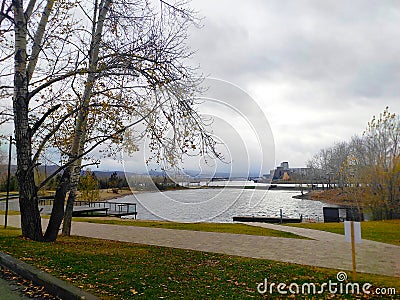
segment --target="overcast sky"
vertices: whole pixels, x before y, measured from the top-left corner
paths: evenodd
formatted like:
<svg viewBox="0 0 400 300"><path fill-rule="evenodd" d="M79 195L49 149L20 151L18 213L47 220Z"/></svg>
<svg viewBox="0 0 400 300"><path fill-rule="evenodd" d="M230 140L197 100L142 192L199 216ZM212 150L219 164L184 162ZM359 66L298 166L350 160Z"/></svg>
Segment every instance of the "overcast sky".
<svg viewBox="0 0 400 300"><path fill-rule="evenodd" d="M189 44L197 52L193 60L200 64L203 73L235 84L248 93L261 107L270 124L275 140L277 163L288 160L293 167L305 166L305 161L321 148L331 145L336 141L347 140L354 134L361 134L369 120L389 106L391 112L400 113L400 1L319 1L250 0L246 1L218 0L194 0L191 5L203 18L202 29L192 29Z"/></svg>
<svg viewBox="0 0 400 300"><path fill-rule="evenodd" d="M192 0L191 5L203 19L201 28L192 28L187 45L196 51L192 62L199 65L202 73L208 77L222 80L233 87L240 88L234 107L240 110L241 101L257 103L269 123L265 128L257 122L261 113L256 109L254 114L242 111L250 126L256 126L256 136L265 130L266 136L275 143L275 162L288 161L292 167L305 166L306 161L321 148L329 146L338 141L349 140L353 134L361 134L370 119L389 106L391 112L400 113L400 1L380 0L325 1L317 0L246 0ZM243 146L252 147L243 136L247 136L247 127L237 138L234 115L230 114L232 120L223 120L222 115L216 115L219 124L226 122L228 128L232 128L231 140L238 140L238 149ZM115 161L105 159L100 166L104 170L121 170L123 166ZM260 149L248 150L247 155L259 156ZM234 152L235 143L230 143L232 155L243 156ZM263 166L263 172L267 173L269 168ZM219 136L219 140L228 140L223 136ZM264 154L263 160L271 159Z"/></svg>
<svg viewBox="0 0 400 300"><path fill-rule="evenodd" d="M188 44L196 53L193 58L193 64L199 64L202 73L211 78L220 79L241 89L248 97L239 92L234 106L239 107L239 101L253 101L259 105L269 124L264 129L269 138L271 129L275 146L275 160L277 164L283 161L289 161L291 167L301 167L320 149L339 141L348 140L355 134L362 134L373 115L379 115L388 105L391 112L400 113L400 2L384 0L375 1L361 0L343 1L297 0L293 1L271 0L192 0L191 5L202 18L202 27L191 29ZM246 130L238 135L219 136L220 140L234 140L228 143L233 155L236 139L238 149L242 149L246 141L237 137L247 135ZM116 169L115 160L102 162L103 169ZM235 119L231 116L231 120L225 120L228 128L234 128ZM259 118L259 110L253 116L247 112L243 115L248 119ZM248 153L236 154L237 158L253 152L247 143ZM215 124L221 124L221 115L214 115L219 121ZM268 167L263 167L262 172L268 173ZM219 99L226 103L229 99ZM230 130L222 130L226 135ZM248 165L243 170L253 167Z"/></svg>

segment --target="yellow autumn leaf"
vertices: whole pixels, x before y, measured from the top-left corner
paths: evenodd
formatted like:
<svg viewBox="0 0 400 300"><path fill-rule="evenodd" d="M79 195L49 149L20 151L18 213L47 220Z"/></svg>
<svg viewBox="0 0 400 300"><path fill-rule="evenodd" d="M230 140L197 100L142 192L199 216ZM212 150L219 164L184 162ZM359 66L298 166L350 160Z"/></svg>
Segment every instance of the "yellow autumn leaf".
<svg viewBox="0 0 400 300"><path fill-rule="evenodd" d="M139 293L134 289L130 289L130 292L135 295Z"/></svg>

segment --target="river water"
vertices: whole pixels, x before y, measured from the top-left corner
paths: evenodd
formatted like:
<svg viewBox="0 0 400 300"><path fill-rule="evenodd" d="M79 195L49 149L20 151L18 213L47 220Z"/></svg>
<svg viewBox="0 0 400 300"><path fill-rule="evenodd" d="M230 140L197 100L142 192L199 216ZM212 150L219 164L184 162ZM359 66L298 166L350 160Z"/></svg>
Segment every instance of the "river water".
<svg viewBox="0 0 400 300"><path fill-rule="evenodd" d="M193 189L158 192L152 192L140 193L120 198L112 202L137 203L137 219L146 220L165 220L181 222L232 222L232 216L256 216L279 217L281 208L283 213L284 217L297 218L301 215L306 219L311 219L317 221L323 221L323 207L331 207L336 205L327 204L317 201L291 198L292 196L299 195L300 191L267 190L255 189L221 188L210 189Z"/></svg>

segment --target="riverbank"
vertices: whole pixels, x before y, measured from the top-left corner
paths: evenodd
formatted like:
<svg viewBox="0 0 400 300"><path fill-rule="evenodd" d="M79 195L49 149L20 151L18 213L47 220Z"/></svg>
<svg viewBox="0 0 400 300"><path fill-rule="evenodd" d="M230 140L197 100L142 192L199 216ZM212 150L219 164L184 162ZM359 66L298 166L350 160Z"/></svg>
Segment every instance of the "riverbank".
<svg viewBox="0 0 400 300"><path fill-rule="evenodd" d="M123 197L137 193L140 193L137 191L132 191L129 189L119 189L117 193L113 192L113 190L111 189L102 189L100 190L99 191L99 200L97 201L105 201L119 198Z"/></svg>
<svg viewBox="0 0 400 300"><path fill-rule="evenodd" d="M346 192L340 189L330 189L328 190L316 190L310 191L301 195L300 195L293 196L293 198L300 199L312 200L332 204L344 206L349 206L353 204Z"/></svg>

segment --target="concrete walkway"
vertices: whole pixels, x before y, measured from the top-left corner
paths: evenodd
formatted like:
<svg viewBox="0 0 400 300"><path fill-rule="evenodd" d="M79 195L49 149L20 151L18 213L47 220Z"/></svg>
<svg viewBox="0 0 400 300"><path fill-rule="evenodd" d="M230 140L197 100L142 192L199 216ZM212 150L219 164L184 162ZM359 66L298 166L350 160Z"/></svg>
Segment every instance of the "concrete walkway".
<svg viewBox="0 0 400 300"><path fill-rule="evenodd" d="M265 227L290 232L314 239L312 240L282 238L223 233L218 233L182 230L111 225L73 222L72 234L82 236L144 244L186 249L273 260L315 266L347 270L351 270L351 244L344 241L344 236L332 233L307 229L260 223L249 223L249 225ZM356 244L357 271L362 272L392 276L400 276L400 246L364 240L361 244ZM19 227L19 216L10 216L9 221L10 226ZM2 222L4 216L0 216L0 222ZM42 221L46 223L47 219Z"/></svg>

